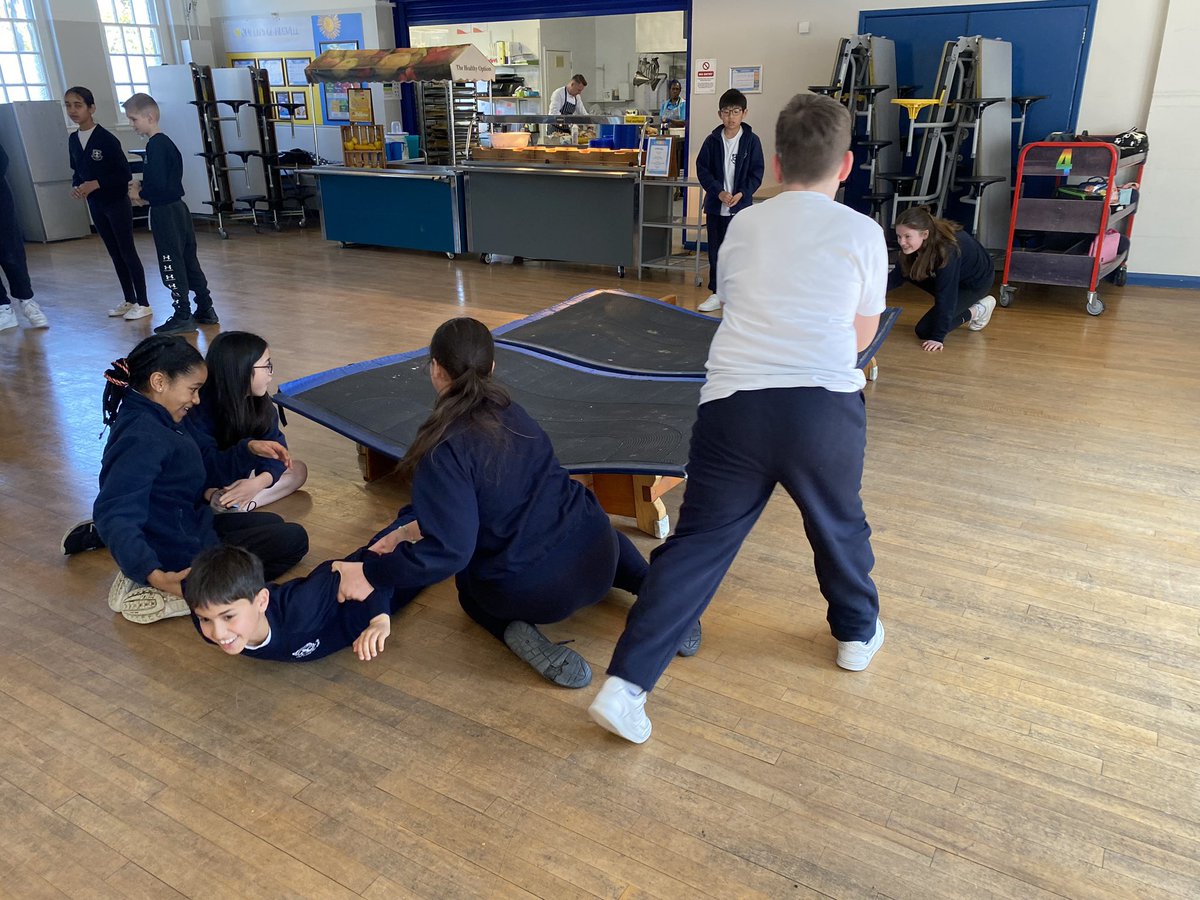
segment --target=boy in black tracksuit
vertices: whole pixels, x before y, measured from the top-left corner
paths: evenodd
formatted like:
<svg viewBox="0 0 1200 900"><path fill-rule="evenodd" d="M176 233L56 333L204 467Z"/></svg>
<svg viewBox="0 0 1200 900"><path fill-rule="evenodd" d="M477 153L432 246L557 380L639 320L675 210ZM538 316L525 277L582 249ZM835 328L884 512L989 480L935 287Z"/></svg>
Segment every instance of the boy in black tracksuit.
<svg viewBox="0 0 1200 900"><path fill-rule="evenodd" d="M706 216L707 241L709 261L709 290L713 294L698 307L703 312L713 312L720 308L721 302L717 294L717 270L719 249L734 214L752 205L754 194L762 184L765 165L761 142L750 126L742 121L747 109L745 94L731 88L720 97L719 108L722 123L705 138L697 158L697 177L705 191L704 209Z"/></svg>
<svg viewBox="0 0 1200 900"><path fill-rule="evenodd" d="M80 127L69 138L70 163L73 171L73 196L87 200L92 220L112 260L124 297L123 302L108 312L110 316L134 320L150 315L144 271L133 237L131 202L127 191L133 176L123 148L115 136L94 121L95 103L91 91L83 87L71 87L64 96L64 104L69 118Z"/></svg>
<svg viewBox="0 0 1200 900"><path fill-rule="evenodd" d="M149 94L137 93L124 102L124 108L131 125L138 134L148 137L143 182L130 182L130 197L133 204L151 206L151 225L163 283L172 293L174 312L168 320L154 329L156 333L177 334L197 331L196 324L215 324L219 322L205 278L196 255L196 242L190 212L182 200L184 193L182 182L183 166L181 154L170 138L159 130L159 106ZM193 317L188 297L190 291L196 294L196 310Z"/></svg>

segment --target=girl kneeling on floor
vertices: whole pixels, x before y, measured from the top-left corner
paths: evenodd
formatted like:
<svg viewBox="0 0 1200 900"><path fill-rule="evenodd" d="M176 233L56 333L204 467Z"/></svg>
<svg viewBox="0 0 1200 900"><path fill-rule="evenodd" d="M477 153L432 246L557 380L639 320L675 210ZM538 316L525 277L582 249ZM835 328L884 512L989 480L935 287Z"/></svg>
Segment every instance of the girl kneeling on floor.
<svg viewBox="0 0 1200 900"><path fill-rule="evenodd" d="M917 323L915 331L925 351L940 352L949 332L968 322L970 331L981 331L989 322L997 302L989 294L996 273L993 261L985 248L955 222L933 216L926 206L906 208L896 219L895 231L901 252L899 263L889 277L889 290L908 280L934 297L934 305Z"/></svg>
<svg viewBox="0 0 1200 900"><path fill-rule="evenodd" d="M561 621L579 609L597 603L613 586L637 594L648 565L628 538L615 531L594 496L559 465L545 431L492 378L495 356L492 336L481 322L461 317L439 326L430 344L430 377L438 396L432 413L419 430L400 469L412 478L412 514L403 511L393 527L372 543L362 562L333 562L341 577L341 598L360 601L377 588L419 589L455 575L460 603L467 614L548 680L563 687L583 687L591 681L591 668L579 653L549 640L534 626Z"/></svg>
<svg viewBox="0 0 1200 900"><path fill-rule="evenodd" d="M200 450L181 426L206 379L206 367L200 353L180 336L154 335L140 342L125 359L115 361L105 375L107 381L103 401L104 423L112 428L102 457L100 488L93 510L95 526L120 568L109 595L109 607L138 624L189 613L182 596L182 583L192 559L203 549L224 542L248 548L262 559L267 578L273 580L297 563L307 553L308 539L303 527L266 512L214 517L205 496L206 473ZM263 441L261 452L280 458L287 455L284 447Z"/></svg>
<svg viewBox="0 0 1200 900"><path fill-rule="evenodd" d="M288 445L281 430L279 416L267 392L272 379L273 364L266 340L249 332L222 332L210 344L206 359L208 378L200 392L200 402L185 418L186 429L198 445L205 464L214 509L248 511L262 507L294 492L307 481L306 464L288 456L277 458L260 453L263 442L273 442L286 449Z"/></svg>

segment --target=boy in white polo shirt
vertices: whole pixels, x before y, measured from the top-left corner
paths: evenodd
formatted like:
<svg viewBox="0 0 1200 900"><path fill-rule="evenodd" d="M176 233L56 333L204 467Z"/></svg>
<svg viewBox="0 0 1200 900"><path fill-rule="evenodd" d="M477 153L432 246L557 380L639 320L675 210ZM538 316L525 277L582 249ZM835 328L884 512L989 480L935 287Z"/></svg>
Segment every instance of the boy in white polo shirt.
<svg viewBox="0 0 1200 900"><path fill-rule="evenodd" d="M648 739L651 728L643 705L688 631L694 628L777 485L782 484L801 510L833 636L838 642L837 665L852 671L865 669L884 640L876 588L869 575L874 562L860 491L866 439L864 376L856 366L856 354L871 342L886 302L887 256L884 234L877 222L833 200L852 167L850 112L831 98L804 93L793 98L777 119L775 170L784 192L744 211L731 222L722 250L719 292L726 312L712 343L690 448L687 486L675 533L652 554L650 569L615 650L606 681L588 713L605 728L638 744Z"/></svg>

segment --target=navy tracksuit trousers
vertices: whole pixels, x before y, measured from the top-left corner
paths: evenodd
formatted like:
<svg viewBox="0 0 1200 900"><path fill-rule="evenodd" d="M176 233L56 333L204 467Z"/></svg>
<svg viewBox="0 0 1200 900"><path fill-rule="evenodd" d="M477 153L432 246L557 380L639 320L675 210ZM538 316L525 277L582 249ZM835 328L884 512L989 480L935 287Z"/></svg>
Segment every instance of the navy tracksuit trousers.
<svg viewBox="0 0 1200 900"><path fill-rule="evenodd" d="M144 270L135 245L132 224L132 206L127 196L106 203L89 196L88 201L93 223L111 258L122 289L125 302L148 307L147 289Z"/></svg>
<svg viewBox="0 0 1200 900"><path fill-rule="evenodd" d="M477 581L464 571L456 576L460 605L469 616L501 641L508 624L514 621L542 624L562 621L578 610L596 604L613 586L637 595L647 571L647 561L627 537L614 529L605 514L582 525L545 555L546 564L500 581Z"/></svg>
<svg viewBox="0 0 1200 900"><path fill-rule="evenodd" d="M198 261L196 240L190 211L181 199L164 205L151 206L150 220L162 281L171 292L175 309L184 315L190 314L189 293L195 292L196 312L204 312L213 306L206 278Z"/></svg>
<svg viewBox="0 0 1200 900"><path fill-rule="evenodd" d="M676 652L686 632L703 613L777 485L782 485L798 506L813 554L818 582L829 607L827 617L834 637L841 641L867 641L873 636L878 615L878 595L870 574L874 559L860 493L866 438L865 404L861 393L839 393L808 387L745 391L700 405L691 440L686 491L674 535L652 553L649 569L607 672L651 691Z"/></svg>
<svg viewBox="0 0 1200 900"><path fill-rule="evenodd" d="M8 283L6 292L4 282L0 279L0 305L10 305L9 294L14 299L31 299L34 295L29 276L22 233L16 214L15 203L7 182L0 173L0 269Z"/></svg>

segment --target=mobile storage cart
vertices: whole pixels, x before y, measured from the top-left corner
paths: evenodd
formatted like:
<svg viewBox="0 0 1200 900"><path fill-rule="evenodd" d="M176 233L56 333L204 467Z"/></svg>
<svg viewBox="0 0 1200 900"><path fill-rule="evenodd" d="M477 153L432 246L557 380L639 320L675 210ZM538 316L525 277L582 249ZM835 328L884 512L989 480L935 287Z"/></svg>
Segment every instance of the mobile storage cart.
<svg viewBox="0 0 1200 900"><path fill-rule="evenodd" d="M1006 307L1011 304L1015 290L1013 281L1087 288L1086 311L1097 316L1106 308L1097 291L1098 281L1112 274L1115 285L1124 284L1133 221L1138 202L1136 189L1126 194L1118 189L1118 173L1133 169L1132 181L1140 183L1147 153L1140 152L1121 158L1119 146L1105 142L1036 142L1023 147L1020 155L999 304ZM1067 177L1073 180L1103 179L1103 187L1095 192L1095 199L1075 199L1056 190L1065 186ZM1026 178L1054 177L1055 197L1025 197ZM1013 247L1016 232L1040 233L1048 238L1044 249ZM1105 260L1105 235L1111 229L1119 233L1116 254Z"/></svg>

